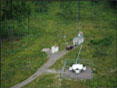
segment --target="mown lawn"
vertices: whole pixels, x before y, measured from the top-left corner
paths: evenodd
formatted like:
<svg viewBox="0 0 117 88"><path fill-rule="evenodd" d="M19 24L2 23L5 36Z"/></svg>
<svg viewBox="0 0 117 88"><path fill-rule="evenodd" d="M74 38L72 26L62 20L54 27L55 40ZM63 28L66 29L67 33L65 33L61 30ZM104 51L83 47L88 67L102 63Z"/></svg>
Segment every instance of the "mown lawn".
<svg viewBox="0 0 117 88"><path fill-rule="evenodd" d="M94 78L93 81L89 80L85 81L76 80L60 79L59 74L45 74L39 77L35 80L29 84L24 87L25 88L88 88L103 87L107 87L112 88L116 86L116 76L117 78L116 71L116 34L115 23L116 19L115 10L112 9L107 6L109 4L102 2L104 3L99 3L93 7L92 8L92 3L84 1L81 2L80 17L80 30L84 33L85 39L82 50L80 56L82 58L90 59L94 63L94 67L96 70L94 74ZM48 60L47 56L46 54L41 52L41 49L45 47L50 47L55 44L59 46L61 51L62 50L66 48L65 47L63 36L64 32L66 33L67 41L70 45L72 42L73 37L77 36L79 26L77 21L73 19L64 19L56 13L60 13L62 11L60 7L61 2L53 2L48 4L48 14L42 14L36 13L31 17L30 26L32 33L27 36L22 38L20 41L16 41L13 43L8 43L7 41L3 41L2 48L2 60L1 58L2 64L1 72L2 74L2 88L8 88L22 81L27 78L31 75ZM55 63L51 68L58 70L62 68L65 59L76 59L79 49L79 47L73 50L72 50ZM95 10L96 14L94 16L93 10Z"/></svg>

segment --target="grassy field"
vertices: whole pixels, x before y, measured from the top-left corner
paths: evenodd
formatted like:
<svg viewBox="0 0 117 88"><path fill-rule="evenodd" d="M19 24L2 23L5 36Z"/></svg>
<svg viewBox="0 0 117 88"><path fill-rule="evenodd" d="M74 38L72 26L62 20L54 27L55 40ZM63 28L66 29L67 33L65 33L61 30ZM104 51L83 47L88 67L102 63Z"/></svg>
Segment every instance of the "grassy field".
<svg viewBox="0 0 117 88"><path fill-rule="evenodd" d="M24 87L25 88L88 88L103 87L112 88L117 86L116 81L116 76L117 78L116 71L117 73L116 66L116 29L115 25L116 17L115 10L111 8L109 8L108 3L101 2L93 6L91 2L87 1L83 2L82 0L81 4L80 13L80 28L81 30L84 34L85 38L85 42L84 42L82 51L80 55L81 58L85 58L90 60L94 62L94 67L96 70L94 74L94 78L93 81L89 80L85 81L77 80L59 79L59 74L45 74L39 77L35 80L29 84ZM69 44L72 44L72 41L73 37L77 36L79 25L78 27L78 23L74 18L72 19L66 19L57 14L62 12L62 9L60 8L61 2L53 2L48 4L48 13L33 13L30 19L30 28L32 32L32 33L24 37L20 40L15 41L13 42L9 42L4 40L2 46L2 60L1 58L2 64L1 72L2 78L2 88L8 88L22 81L27 78L31 75L47 61L48 59L46 54L41 52L41 49L46 47L50 47L55 44L59 46L61 51L62 50L66 48L65 47L63 36L63 32L67 33L66 34L67 39L66 39ZM76 59L78 51L79 51L79 47L73 50L72 50L67 54L59 60L51 67L50 68L59 70L62 68L65 59ZM96 14L93 13L94 9ZM75 3L74 8L76 5Z"/></svg>

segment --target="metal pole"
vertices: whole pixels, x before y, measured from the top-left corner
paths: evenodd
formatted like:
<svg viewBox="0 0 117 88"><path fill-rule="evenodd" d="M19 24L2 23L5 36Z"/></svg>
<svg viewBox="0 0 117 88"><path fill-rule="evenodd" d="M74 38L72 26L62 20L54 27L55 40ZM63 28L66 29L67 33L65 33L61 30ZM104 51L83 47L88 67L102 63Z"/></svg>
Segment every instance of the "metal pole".
<svg viewBox="0 0 117 88"><path fill-rule="evenodd" d="M60 78L64 77L63 76L64 71L66 66L66 59L64 62L64 65L60 74Z"/></svg>
<svg viewBox="0 0 117 88"><path fill-rule="evenodd" d="M66 42L66 34L64 34L64 40L65 44L69 44Z"/></svg>
<svg viewBox="0 0 117 88"><path fill-rule="evenodd" d="M78 5L79 7L79 18L78 16L79 20L79 33L80 31L80 0L79 1Z"/></svg>
<svg viewBox="0 0 117 88"><path fill-rule="evenodd" d="M79 26L78 30L80 33L80 0L77 0L77 18L78 26Z"/></svg>
<svg viewBox="0 0 117 88"><path fill-rule="evenodd" d="M78 55L76 59L76 64L79 58L80 52L82 48L82 45L81 45Z"/></svg>

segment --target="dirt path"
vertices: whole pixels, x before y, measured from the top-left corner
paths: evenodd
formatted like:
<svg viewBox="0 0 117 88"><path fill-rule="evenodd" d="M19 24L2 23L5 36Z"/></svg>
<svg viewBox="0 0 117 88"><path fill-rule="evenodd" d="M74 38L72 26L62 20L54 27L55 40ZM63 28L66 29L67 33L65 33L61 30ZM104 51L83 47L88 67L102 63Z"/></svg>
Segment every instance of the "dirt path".
<svg viewBox="0 0 117 88"><path fill-rule="evenodd" d="M59 59L67 53L68 52L64 50L64 51L59 52L52 54L50 52L46 53L48 54L49 61L48 59L47 63L45 63L42 67L37 70L37 72L36 72L31 76L27 79L23 81L20 83L19 83L12 87L10 88L20 88L26 85L35 79L39 76L41 75L48 70L49 67L51 66Z"/></svg>

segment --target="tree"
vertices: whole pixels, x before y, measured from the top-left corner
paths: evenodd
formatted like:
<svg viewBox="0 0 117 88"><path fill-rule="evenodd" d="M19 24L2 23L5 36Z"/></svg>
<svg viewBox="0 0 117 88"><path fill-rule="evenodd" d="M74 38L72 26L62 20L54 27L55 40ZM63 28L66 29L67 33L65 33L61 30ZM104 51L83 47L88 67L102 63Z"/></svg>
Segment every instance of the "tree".
<svg viewBox="0 0 117 88"><path fill-rule="evenodd" d="M15 0L2 0L1 3L1 13L0 18L1 16L2 27L1 25L2 29L2 38L9 37L8 35L11 35L9 36L16 34L14 35L19 35L19 33L17 28L14 34L14 25L16 26L15 22L16 20L18 24L17 25L17 26L20 25L20 27L24 25L23 24L22 22L24 22L26 18L28 18L30 14L31 16L32 6L30 5L34 4L30 1L26 1L22 0L19 1ZM19 29L21 32L22 30L22 35L24 30L25 29ZM9 34L10 33L12 34Z"/></svg>

